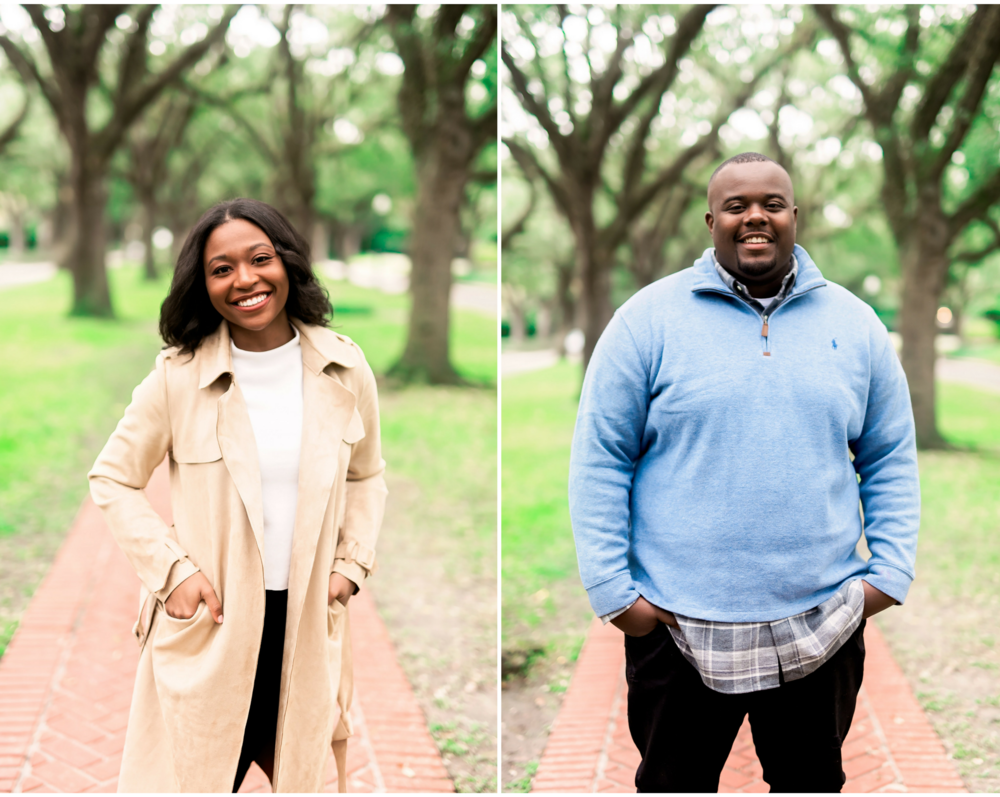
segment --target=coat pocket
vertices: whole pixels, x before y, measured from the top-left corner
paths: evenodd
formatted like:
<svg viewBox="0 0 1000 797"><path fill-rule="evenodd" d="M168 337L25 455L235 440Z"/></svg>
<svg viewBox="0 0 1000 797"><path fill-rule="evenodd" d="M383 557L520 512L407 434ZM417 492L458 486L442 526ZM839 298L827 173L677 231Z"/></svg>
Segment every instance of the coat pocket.
<svg viewBox="0 0 1000 797"><path fill-rule="evenodd" d="M180 464L197 464L214 462L222 459L222 453L214 429L211 434L194 434L190 433L178 435L175 439L170 455L173 460Z"/></svg>

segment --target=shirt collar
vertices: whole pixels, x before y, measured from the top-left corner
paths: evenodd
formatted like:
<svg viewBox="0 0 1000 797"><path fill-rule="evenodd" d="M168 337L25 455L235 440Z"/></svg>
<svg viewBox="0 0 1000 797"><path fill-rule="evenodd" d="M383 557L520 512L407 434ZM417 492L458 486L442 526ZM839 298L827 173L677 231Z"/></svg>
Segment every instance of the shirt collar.
<svg viewBox="0 0 1000 797"><path fill-rule="evenodd" d="M719 263L714 247L711 251L713 264L719 276L727 286L736 294L746 299L755 301L759 304L764 305L758 300L753 298L744 284L736 279ZM783 301L791 291L794 286L799 270L798 260L793 253L792 258L792 266L789 272L783 280L780 290L774 298L779 301Z"/></svg>
<svg viewBox="0 0 1000 797"><path fill-rule="evenodd" d="M297 318L292 318L291 323L299 331L302 348L303 363L315 373L320 373L331 363L351 368L358 364L358 356L355 348L348 340L325 328L306 324ZM214 383L221 375L233 373L231 343L227 321L222 321L216 331L203 340L194 355L199 359L199 388L204 388Z"/></svg>

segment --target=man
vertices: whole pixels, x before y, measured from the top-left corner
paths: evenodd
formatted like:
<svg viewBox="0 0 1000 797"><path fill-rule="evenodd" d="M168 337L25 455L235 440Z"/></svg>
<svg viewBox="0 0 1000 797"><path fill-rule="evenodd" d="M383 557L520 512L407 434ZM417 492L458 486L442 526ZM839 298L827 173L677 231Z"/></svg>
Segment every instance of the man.
<svg viewBox="0 0 1000 797"><path fill-rule="evenodd" d="M913 577L920 502L914 429L906 380L885 328L868 305L824 278L805 250L795 243L797 213L790 176L762 154L746 153L724 162L710 179L706 219L714 244L693 266L641 290L620 308L597 344L584 381L571 458L570 505L582 579L596 614L625 631L630 731L643 757L635 777L638 791L717 791L720 774L744 717L749 715L756 749L771 791L840 791L845 781L839 750L850 726L863 673L863 619L904 600ZM867 563L855 548L863 530L871 555Z"/></svg>

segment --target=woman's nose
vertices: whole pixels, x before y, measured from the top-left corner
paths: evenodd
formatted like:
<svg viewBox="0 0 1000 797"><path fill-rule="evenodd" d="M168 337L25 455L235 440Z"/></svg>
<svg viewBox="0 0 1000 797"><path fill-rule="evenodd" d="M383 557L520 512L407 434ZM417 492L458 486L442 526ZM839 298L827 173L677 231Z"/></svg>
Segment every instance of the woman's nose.
<svg viewBox="0 0 1000 797"><path fill-rule="evenodd" d="M248 287L253 285L257 282L258 278L255 272L249 265L244 263L236 265L236 278L235 283L239 288Z"/></svg>

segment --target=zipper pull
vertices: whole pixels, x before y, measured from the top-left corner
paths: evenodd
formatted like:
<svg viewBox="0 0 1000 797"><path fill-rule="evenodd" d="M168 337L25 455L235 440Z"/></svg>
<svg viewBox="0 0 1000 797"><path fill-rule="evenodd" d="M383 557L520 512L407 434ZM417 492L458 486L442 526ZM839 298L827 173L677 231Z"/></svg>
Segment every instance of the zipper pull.
<svg viewBox="0 0 1000 797"><path fill-rule="evenodd" d="M761 336L767 338L768 336L768 327L767 316L763 316L763 322Z"/></svg>

